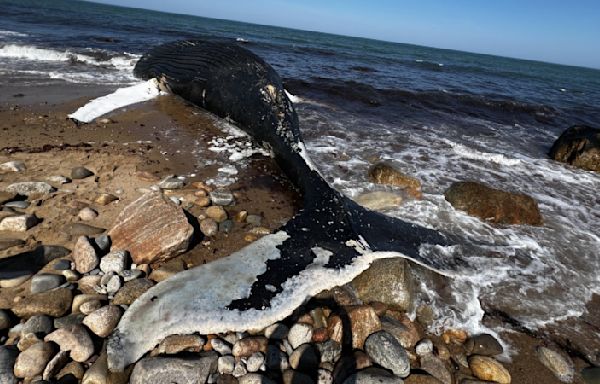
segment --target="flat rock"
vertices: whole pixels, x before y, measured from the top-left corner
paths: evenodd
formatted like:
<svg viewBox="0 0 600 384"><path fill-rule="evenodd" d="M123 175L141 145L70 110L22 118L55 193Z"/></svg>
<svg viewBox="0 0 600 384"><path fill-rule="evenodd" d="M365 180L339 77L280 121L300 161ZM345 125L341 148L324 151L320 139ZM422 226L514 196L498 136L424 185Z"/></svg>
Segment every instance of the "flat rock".
<svg viewBox="0 0 600 384"><path fill-rule="evenodd" d="M480 183L474 182L456 182L451 185L449 189L445 191L445 198L455 209L466 211L469 215L477 217L488 222L500 224L525 224L538 226L544 223L536 201L531 197L527 195L518 193L512 193L489 187Z"/></svg>
<svg viewBox="0 0 600 384"><path fill-rule="evenodd" d="M203 338L198 335L171 335L166 338L159 344L158 349L158 354L176 354L182 352L200 352L205 343Z"/></svg>
<svg viewBox="0 0 600 384"><path fill-rule="evenodd" d="M51 341L59 345L61 351L69 351L72 359L78 362L84 362L92 356L94 352L94 345L87 331L83 326L77 324L70 327L58 329L44 337L44 341L49 342Z"/></svg>
<svg viewBox="0 0 600 384"><path fill-rule="evenodd" d="M536 349L538 359L561 381L567 383L572 382L575 374L575 371L573 362L569 356L559 351L542 346L541 346Z"/></svg>
<svg viewBox="0 0 600 384"><path fill-rule="evenodd" d="M183 210L172 203L166 197L159 193L147 193L126 207L119 215L113 227L109 232L113 248L119 250L128 250L135 264L147 264L167 260L187 250L194 231L193 227L189 224Z"/></svg>
<svg viewBox="0 0 600 384"><path fill-rule="evenodd" d="M37 182L33 181L31 182L17 182L10 185L6 187L5 191L11 193L22 195L30 197L35 197L49 194L54 192L54 188L49 184L45 182Z"/></svg>
<svg viewBox="0 0 600 384"><path fill-rule="evenodd" d="M86 236L80 236L77 240L72 252L72 257L75 264L75 268L78 272L82 274L90 272L98 266L99 260L95 249L89 241Z"/></svg>
<svg viewBox="0 0 600 384"><path fill-rule="evenodd" d="M227 206L233 204L234 200L234 196L233 195L230 191L222 189L218 189L209 193L209 194L211 200L214 205L223 206Z"/></svg>
<svg viewBox="0 0 600 384"><path fill-rule="evenodd" d="M491 357L481 356L472 356L469 360L469 367L476 378L483 380L496 382L500 384L511 384L511 376L507 369L500 363Z"/></svg>
<svg viewBox="0 0 600 384"><path fill-rule="evenodd" d="M18 381L14 374L13 370L14 364L19 353L18 350L11 346L0 345L0 384L17 384Z"/></svg>
<svg viewBox="0 0 600 384"><path fill-rule="evenodd" d="M93 236L101 234L106 231L106 229L97 227L82 223L73 223L65 226L65 231L72 236Z"/></svg>
<svg viewBox="0 0 600 384"><path fill-rule="evenodd" d="M100 337L105 338L111 333L118 323L122 315L121 310L118 306L112 305L107 305L97 310L86 316L83 322L90 330Z"/></svg>
<svg viewBox="0 0 600 384"><path fill-rule="evenodd" d="M413 289L412 276L408 262L400 258L383 259L375 260L368 269L354 279L351 284L355 289L359 297L362 301L367 303L374 302L380 302L388 306L401 311L410 311L413 304Z"/></svg>
<svg viewBox="0 0 600 384"><path fill-rule="evenodd" d="M583 125L575 125L563 132L553 145L549 154L552 159L591 171L600 171L600 129L598 129Z"/></svg>
<svg viewBox="0 0 600 384"><path fill-rule="evenodd" d="M135 366L130 378L130 384L162 384L166 383L177 384L201 384L206 383L209 375L216 372L217 364L217 358L216 354L184 358L147 357L140 360Z"/></svg>
<svg viewBox="0 0 600 384"><path fill-rule="evenodd" d="M33 276L31 280L30 291L32 294L44 292L58 287L65 281L64 276L60 275L48 274L39 274L34 276Z"/></svg>
<svg viewBox="0 0 600 384"><path fill-rule="evenodd" d="M26 350L20 353L17 358L14 365L14 376L22 378L30 378L39 375L41 375L44 369L54 354L54 349L50 343L40 342L33 345Z"/></svg>
<svg viewBox="0 0 600 384"><path fill-rule="evenodd" d="M38 223L38 218L34 215L25 214L27 215L22 215L7 217L3 218L0 222L0 231L24 232L33 227Z"/></svg>
<svg viewBox="0 0 600 384"><path fill-rule="evenodd" d="M46 315L54 317L59 317L67 313L71 306L72 296L71 290L67 288L58 288L50 291L34 294L24 297L13 306L12 311L18 316L24 318L28 318L35 315Z"/></svg>
<svg viewBox="0 0 600 384"><path fill-rule="evenodd" d="M180 189L184 187L185 185L184 181L176 177L167 177L158 183L158 187L161 189Z"/></svg>
<svg viewBox="0 0 600 384"><path fill-rule="evenodd" d="M24 162L23 161L15 160L16 161L11 161L0 164L0 172L22 172L26 170L26 166Z"/></svg>
<svg viewBox="0 0 600 384"><path fill-rule="evenodd" d="M405 189L409 194L416 198L421 198L422 195L421 190L421 182L417 179L402 172L390 162L379 162L370 167L368 173L370 181L374 183L392 185Z"/></svg>
<svg viewBox="0 0 600 384"><path fill-rule="evenodd" d="M374 362L387 369L391 370L394 374L403 378L408 376L410 373L410 360L406 351L392 335L384 331L380 331L369 336L365 342L365 350L369 356Z"/></svg>
<svg viewBox="0 0 600 384"><path fill-rule="evenodd" d="M125 283L123 287L116 293L113 299L113 305L128 305L132 304L135 300L155 284L152 281L146 278L139 278Z"/></svg>
<svg viewBox="0 0 600 384"><path fill-rule="evenodd" d="M94 173L88 169L82 166L80 166L72 168L71 173L71 179L75 180L79 179L83 179L94 175Z"/></svg>

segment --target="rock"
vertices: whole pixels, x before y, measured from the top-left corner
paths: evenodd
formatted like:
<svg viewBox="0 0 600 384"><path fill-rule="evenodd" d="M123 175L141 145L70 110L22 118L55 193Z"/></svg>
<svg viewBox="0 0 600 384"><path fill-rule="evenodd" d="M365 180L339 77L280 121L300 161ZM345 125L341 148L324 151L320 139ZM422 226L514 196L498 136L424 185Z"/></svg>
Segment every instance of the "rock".
<svg viewBox="0 0 600 384"><path fill-rule="evenodd" d="M48 315L54 317L59 317L64 315L71 308L72 295L71 290L67 288L58 288L53 290L26 296L19 301L13 306L12 311L18 316L24 318L28 318L35 315Z"/></svg>
<svg viewBox="0 0 600 384"><path fill-rule="evenodd" d="M246 219L246 223L247 223L254 226L261 226L262 221L262 217L258 215L247 215Z"/></svg>
<svg viewBox="0 0 600 384"><path fill-rule="evenodd" d="M10 328L12 322L10 316L6 310L0 309L0 330L2 330Z"/></svg>
<svg viewBox="0 0 600 384"><path fill-rule="evenodd" d="M97 275L89 275L81 277L78 281L78 289L82 292L86 294L91 294L96 293L95 287L100 287L101 276Z"/></svg>
<svg viewBox="0 0 600 384"><path fill-rule="evenodd" d="M0 279L0 288L12 288L17 287L21 285L31 277L31 274L23 274L25 275L18 276L11 278L4 279Z"/></svg>
<svg viewBox="0 0 600 384"><path fill-rule="evenodd" d="M234 219L234 221L240 223L244 223L246 220L248 216L248 212L244 210L242 210L235 214Z"/></svg>
<svg viewBox="0 0 600 384"><path fill-rule="evenodd" d="M343 383L346 384L403 384L403 380L399 377L390 374L384 370L369 368L369 369L358 372L352 375L346 379Z"/></svg>
<svg viewBox="0 0 600 384"><path fill-rule="evenodd" d="M408 376L410 373L410 361L408 355L405 350L392 335L384 331L380 331L369 336L365 342L365 350L369 356L374 362L387 369L391 370L394 374L403 378Z"/></svg>
<svg viewBox="0 0 600 384"><path fill-rule="evenodd" d="M275 382L267 377L263 375L255 373L251 373L242 376L238 378L238 383L241 384L275 384Z"/></svg>
<svg viewBox="0 0 600 384"><path fill-rule="evenodd" d="M57 262L53 264L52 269L62 271L71 269L71 261L66 259L59 259L61 260L57 260Z"/></svg>
<svg viewBox="0 0 600 384"><path fill-rule="evenodd" d="M421 187L421 182L417 179L411 176L406 175L399 170L390 162L380 162L370 167L368 173L370 181L374 183L392 185L405 189L409 194L418 199L422 198Z"/></svg>
<svg viewBox="0 0 600 384"><path fill-rule="evenodd" d="M228 216L226 211L224 210L222 206L211 206L206 209L206 215L218 223L222 223L226 220Z"/></svg>
<svg viewBox="0 0 600 384"><path fill-rule="evenodd" d="M44 336L49 333L54 329L53 320L49 316L45 315L36 315L30 317L23 325L21 331L21 335L30 334L28 333Z"/></svg>
<svg viewBox="0 0 600 384"><path fill-rule="evenodd" d="M391 334L396 338L405 349L412 349L421 338L421 336L415 325L411 322L409 318L403 314L398 318L394 318L386 315L381 317L381 321L382 329Z"/></svg>
<svg viewBox="0 0 600 384"><path fill-rule="evenodd" d="M295 369L305 372L312 372L318 368L320 361L320 357L316 348L311 344L303 344L293 351L289 359L290 366Z"/></svg>
<svg viewBox="0 0 600 384"><path fill-rule="evenodd" d="M397 207L401 205L403 200L401 196L397 194L390 192L378 191L370 192L364 193L358 196L354 199L357 203L369 209L374 210L382 210Z"/></svg>
<svg viewBox="0 0 600 384"><path fill-rule="evenodd" d="M585 125L575 125L563 132L553 145L549 154L552 159L591 171L600 171L600 129L596 129Z"/></svg>
<svg viewBox="0 0 600 384"><path fill-rule="evenodd" d="M433 354L433 342L429 339L422 339L416 346L416 354L419 356L424 356L428 355Z"/></svg>
<svg viewBox="0 0 600 384"><path fill-rule="evenodd" d="M300 372L289 369L284 371L282 377L282 381L281 379L282 384L314 384L314 380L310 376L305 373Z"/></svg>
<svg viewBox="0 0 600 384"><path fill-rule="evenodd" d="M561 381L567 383L572 382L575 374L574 366L573 362L569 356L556 350L551 349L540 345L536 350L538 358L542 363L545 366Z"/></svg>
<svg viewBox="0 0 600 384"><path fill-rule="evenodd" d="M404 384L442 384L442 382L435 378L435 377L423 374L414 374L414 373L410 375L404 380ZM462 381L459 383L463 384L466 382Z"/></svg>
<svg viewBox="0 0 600 384"><path fill-rule="evenodd" d="M497 341L495 337L489 334L482 334L471 337L467 340L465 344L465 349L468 355L472 355L493 356L498 355L503 353L503 348L501 344Z"/></svg>
<svg viewBox="0 0 600 384"><path fill-rule="evenodd" d="M210 237L215 236L218 232L219 226L217 222L211 218L206 218L200 222L200 229L203 234L208 237Z"/></svg>
<svg viewBox="0 0 600 384"><path fill-rule="evenodd" d="M227 234L232 232L234 228L234 223L233 221L228 219L219 224L219 231Z"/></svg>
<svg viewBox="0 0 600 384"><path fill-rule="evenodd" d="M121 317L121 310L118 306L112 305L107 305L91 313L84 318L83 323L85 325L93 332L100 337L105 338L111 333L118 323Z"/></svg>
<svg viewBox="0 0 600 384"><path fill-rule="evenodd" d="M102 193L95 199L95 203L96 203L102 206L105 206L115 201L119 200L120 199L116 196L112 194L108 193Z"/></svg>
<svg viewBox="0 0 600 384"><path fill-rule="evenodd" d="M436 378L444 384L452 384L453 382L451 373L448 369L443 361L437 357L431 354L421 356L420 363L421 361L421 369L422 369L431 375Z"/></svg>
<svg viewBox="0 0 600 384"><path fill-rule="evenodd" d="M264 356L261 352L257 352L248 357L246 364L246 367L248 372L257 372L263 365L265 361L265 357Z"/></svg>
<svg viewBox="0 0 600 384"><path fill-rule="evenodd" d="M31 280L30 291L32 294L44 292L59 287L63 283L64 279L63 275L43 274L39 274L34 276L33 276Z"/></svg>
<svg viewBox="0 0 600 384"><path fill-rule="evenodd" d="M116 294L120 289L122 284L120 276L107 274L101 277L101 290L96 291L102 293L106 293L112 295Z"/></svg>
<svg viewBox="0 0 600 384"><path fill-rule="evenodd" d="M61 351L55 355L48 363L45 368L42 374L43 380L49 380L55 376L60 370L68 361L68 352L64 351Z"/></svg>
<svg viewBox="0 0 600 384"><path fill-rule="evenodd" d="M80 313L75 314L70 314L59 318L55 318L53 323L55 329L69 328L75 325L81 325L85 315Z"/></svg>
<svg viewBox="0 0 600 384"><path fill-rule="evenodd" d="M523 194L507 192L498 189L492 188L477 182L456 182L451 185L449 189L445 191L445 199L456 209L466 211L469 215L478 217L483 220L493 223L504 224L515 224L542 225L543 221L536 201L530 196Z"/></svg>
<svg viewBox="0 0 600 384"><path fill-rule="evenodd" d="M161 189L180 189L184 187L185 185L184 181L176 177L167 177L158 183L158 187Z"/></svg>
<svg viewBox="0 0 600 384"><path fill-rule="evenodd" d="M218 360L217 369L220 374L230 374L233 372L235 365L235 358L232 356L222 356L218 358Z"/></svg>
<svg viewBox="0 0 600 384"><path fill-rule="evenodd" d="M32 197L47 195L54 192L54 188L49 184L45 182L16 182L6 187L5 191L10 193Z"/></svg>
<svg viewBox="0 0 600 384"><path fill-rule="evenodd" d="M108 296L101 294L94 293L96 294L79 294L74 297L72 302L71 311L74 314L79 313L82 305L88 302L93 301L106 301Z"/></svg>
<svg viewBox="0 0 600 384"><path fill-rule="evenodd" d="M108 371L107 356L105 349L88 370L85 374L81 383L84 384L125 384L129 382L129 376L133 367L129 367L122 372L112 372Z"/></svg>
<svg viewBox="0 0 600 384"><path fill-rule="evenodd" d="M44 341L49 342L51 341L59 345L61 351L70 351L71 358L75 361L84 362L92 356L94 352L94 345L87 331L83 326L78 324L65 328L60 328L49 334L44 339Z"/></svg>
<svg viewBox="0 0 600 384"><path fill-rule="evenodd" d="M289 332L289 328L284 324L280 323L275 323L264 329L264 336L268 338L268 339L279 340L286 338Z"/></svg>
<svg viewBox="0 0 600 384"><path fill-rule="evenodd" d="M492 358L484 356L473 356L469 358L469 367L475 376L479 379L487 381L493 381L502 384L511 384L511 377L507 369L501 364Z"/></svg>
<svg viewBox="0 0 600 384"><path fill-rule="evenodd" d="M72 182L70 181L72 180L68 178L63 176L57 175L53 175L55 176L50 176L45 179L49 182L61 185L64 184Z"/></svg>
<svg viewBox="0 0 600 384"><path fill-rule="evenodd" d="M54 349L50 343L40 342L35 344L19 354L15 362L13 371L15 376L21 378L30 378L39 375L41 375L44 369L54 354Z"/></svg>
<svg viewBox="0 0 600 384"><path fill-rule="evenodd" d="M41 339L37 337L38 336L33 333L25 333L27 334L22 334L22 335L17 344L17 349L18 347L19 351L23 351L35 344L36 344L42 341Z"/></svg>
<svg viewBox="0 0 600 384"><path fill-rule="evenodd" d="M4 206L5 207L21 209L25 209L29 207L30 206L30 202L26 201L10 201L12 202L5 203Z"/></svg>
<svg viewBox="0 0 600 384"><path fill-rule="evenodd" d="M104 228L100 228L92 226L87 224L81 223L73 223L65 226L65 231L72 236L92 236L101 234L106 231Z"/></svg>
<svg viewBox="0 0 600 384"><path fill-rule="evenodd" d="M258 352L267 353L268 339L260 336L255 337L250 337L238 340L234 345L232 351L233 356L238 357L250 357L253 353Z"/></svg>
<svg viewBox="0 0 600 384"><path fill-rule="evenodd" d="M113 249L128 250L135 264L147 264L159 261L165 261L187 250L193 234L194 229L189 223L182 209L177 207L161 194L157 193L150 193L144 195L126 207L119 215L113 227L109 232Z"/></svg>
<svg viewBox="0 0 600 384"><path fill-rule="evenodd" d="M179 384L202 384L206 382L209 375L216 372L217 364L217 357L214 353L206 356L182 358L147 357L140 360L135 366L131 375L130 380L130 384L162 384L166 383Z"/></svg>
<svg viewBox="0 0 600 384"><path fill-rule="evenodd" d="M319 352L320 357L322 363L336 363L339 359L341 355L342 351L341 345L337 342L333 340L328 340L321 343L317 343L316 346Z"/></svg>
<svg viewBox="0 0 600 384"><path fill-rule="evenodd" d="M75 268L78 272L83 274L91 271L98 266L99 260L94 247L90 243L86 236L80 236L77 240L72 252L72 257L75 264Z"/></svg>
<svg viewBox="0 0 600 384"><path fill-rule="evenodd" d="M16 160L18 161L11 161L0 164L0 172L22 172L26 170L26 166L24 162L20 161Z"/></svg>
<svg viewBox="0 0 600 384"><path fill-rule="evenodd" d="M282 351L277 347L273 345L269 345L265 357L265 364L267 369L280 371L289 368L289 364L286 353Z"/></svg>
<svg viewBox="0 0 600 384"><path fill-rule="evenodd" d="M80 166L72 168L71 173L71 179L75 180L82 179L89 177L94 175L94 173L88 169L82 166Z"/></svg>
<svg viewBox="0 0 600 384"><path fill-rule="evenodd" d="M101 308L103 303L99 300L89 300L91 301L87 301L80 306L79 308L82 314L87 315Z"/></svg>
<svg viewBox="0 0 600 384"><path fill-rule="evenodd" d="M23 240L19 239L0 239L0 251L3 251L12 247L16 247L24 245L25 243Z"/></svg>
<svg viewBox="0 0 600 384"><path fill-rule="evenodd" d="M0 222L0 231L24 232L33 227L38 223L38 218L34 215L20 215L16 216L12 216L3 218Z"/></svg>
<svg viewBox="0 0 600 384"><path fill-rule="evenodd" d="M64 377L65 383L70 377L78 381L82 380L85 374L85 370L82 365L82 364L78 362L72 361L64 366L55 377L60 380Z"/></svg>
<svg viewBox="0 0 600 384"><path fill-rule="evenodd" d="M13 368L17 357L20 352L11 346L0 345L0 384L17 384L18 381L14 374Z"/></svg>
<svg viewBox="0 0 600 384"><path fill-rule="evenodd" d="M392 308L402 311L411 311L413 303L413 287L411 270L407 261L400 258L391 258L387 259L381 259L374 261L368 269L353 280L351 284L355 289L360 299L364 302L368 303L376 301L380 302Z"/></svg>
<svg viewBox="0 0 600 384"><path fill-rule="evenodd" d="M352 341L352 347L356 349L362 349L365 341L371 334L380 330L381 328L381 323L373 308L369 306L364 305L360 306L346 307L347 314L350 322Z"/></svg>
<svg viewBox="0 0 600 384"><path fill-rule="evenodd" d="M318 370L317 375L317 384L333 384L334 378L332 373L330 370L324 369L323 370L322 368Z"/></svg>
<svg viewBox="0 0 600 384"><path fill-rule="evenodd" d="M198 335L170 335L161 342L158 347L158 354L176 354L180 352L200 352L205 343L203 338Z"/></svg>
<svg viewBox="0 0 600 384"><path fill-rule="evenodd" d="M100 263L100 268L104 273L108 273L113 272L119 274L123 272L127 268L128 254L124 251L113 251L101 258Z"/></svg>
<svg viewBox="0 0 600 384"><path fill-rule="evenodd" d="M301 323L296 323L291 327L287 336L288 340L294 350L300 346L300 345L311 342L312 337L313 329L309 324Z"/></svg>
<svg viewBox="0 0 600 384"><path fill-rule="evenodd" d="M98 213L94 210L92 208L86 207L84 208L78 212L78 218L82 220L83 221L89 221L93 220L98 217Z"/></svg>
<svg viewBox="0 0 600 384"><path fill-rule="evenodd" d="M460 345L465 343L468 337L468 335L466 331L459 329L448 329L443 332L442 337L445 344L453 344Z"/></svg>
<svg viewBox="0 0 600 384"><path fill-rule="evenodd" d="M150 280L145 278L141 278L126 283L115 295L113 301L113 305L130 305L141 295L155 284Z"/></svg>
<svg viewBox="0 0 600 384"><path fill-rule="evenodd" d="M234 200L234 198L233 194L229 191L222 189L218 189L209 193L210 198L213 204L219 206L227 206L233 204Z"/></svg>

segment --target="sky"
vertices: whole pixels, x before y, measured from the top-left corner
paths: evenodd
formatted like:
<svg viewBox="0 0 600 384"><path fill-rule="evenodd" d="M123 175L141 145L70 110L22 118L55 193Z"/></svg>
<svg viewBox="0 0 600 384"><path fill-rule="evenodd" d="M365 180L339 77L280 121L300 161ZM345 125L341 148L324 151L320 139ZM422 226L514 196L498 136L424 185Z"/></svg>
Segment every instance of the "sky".
<svg viewBox="0 0 600 384"><path fill-rule="evenodd" d="M93 0L103 3L254 23L372 38L389 41L452 49L596 68L600 68L600 1L592 0L393 0L177 0Z"/></svg>

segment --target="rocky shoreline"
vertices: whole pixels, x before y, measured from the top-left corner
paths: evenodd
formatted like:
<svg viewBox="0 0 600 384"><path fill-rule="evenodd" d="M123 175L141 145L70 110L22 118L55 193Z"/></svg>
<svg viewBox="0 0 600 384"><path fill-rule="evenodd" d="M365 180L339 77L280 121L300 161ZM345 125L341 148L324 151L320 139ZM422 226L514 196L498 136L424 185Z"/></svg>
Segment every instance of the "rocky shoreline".
<svg viewBox="0 0 600 384"><path fill-rule="evenodd" d="M520 347L511 351L512 361L496 337L489 334L470 335L459 329L445 329L439 335L427 332L436 310L425 305L414 308L411 263L400 259L380 260L350 284L317 295L288 318L263 330L217 335L173 335L166 338L147 356L120 373L107 370L106 342L126 308L150 287L180 271L222 257L277 229L297 208L294 196L276 176L267 181L261 175L248 178L265 186L259 190L251 183L220 189L207 185L215 170L189 178L172 176L184 173L185 164L164 160L143 143L136 130L127 140L142 142L125 147L106 143L82 144L85 133L60 117L63 112L47 117L38 106L26 112L8 108L1 113L11 122L30 121L32 139L8 137L0 162L0 262L19 266L17 275L0 275L0 383L34 382L81 383L324 383L560 383L595 383L600 373L579 358L546 341L515 332L506 337ZM464 199L451 191L447 197L469 213L497 223L540 225L542 219L535 203L523 196L513 200L502 193L477 186L459 185L453 191L463 188ZM361 197L362 203L376 209L405 199L420 198L420 182L383 163L371 168L371 181L405 188L405 195L386 193ZM472 213L464 201L473 201L478 194L495 199L490 205L504 207L490 216L490 209ZM117 116L118 120L147 124L150 117L128 113L133 116ZM64 130L66 139L59 143L40 133L54 134ZM119 124L109 120L97 123L115 133ZM259 163L259 171L268 170L269 164ZM162 109L180 108L167 105Z"/></svg>

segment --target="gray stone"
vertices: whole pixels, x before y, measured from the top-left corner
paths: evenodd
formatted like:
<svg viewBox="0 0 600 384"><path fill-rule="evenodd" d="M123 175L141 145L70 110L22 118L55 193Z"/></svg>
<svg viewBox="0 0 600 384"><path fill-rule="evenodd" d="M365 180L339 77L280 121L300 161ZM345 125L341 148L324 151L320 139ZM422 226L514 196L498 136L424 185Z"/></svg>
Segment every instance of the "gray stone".
<svg viewBox="0 0 600 384"><path fill-rule="evenodd" d="M261 226L262 222L262 217L258 215L248 215L246 219L246 223L250 224L254 226Z"/></svg>
<svg viewBox="0 0 600 384"><path fill-rule="evenodd" d="M54 377L69 360L69 353L66 351L59 351L48 363L45 368L42 374L43 380L49 380Z"/></svg>
<svg viewBox="0 0 600 384"><path fill-rule="evenodd" d="M178 178L174 177L167 177L157 184L160 189L179 189L183 188L185 184L184 181Z"/></svg>
<svg viewBox="0 0 600 384"><path fill-rule="evenodd" d="M37 315L29 318L23 325L21 331L21 335L32 333L38 335L45 335L49 333L54 329L53 320L49 316L45 315Z"/></svg>
<svg viewBox="0 0 600 384"><path fill-rule="evenodd" d="M399 376L392 375L385 371L380 369L372 368L368 368L352 375L346 379L343 383L346 384L403 384L404 382Z"/></svg>
<svg viewBox="0 0 600 384"><path fill-rule="evenodd" d="M94 173L88 169L82 166L80 166L72 168L71 173L71 179L75 180L79 179L83 179L94 175Z"/></svg>
<svg viewBox="0 0 600 384"><path fill-rule="evenodd" d="M313 330L311 325L304 323L296 323L289 330L287 338L289 342L293 349L297 349L300 345L311 342Z"/></svg>
<svg viewBox="0 0 600 384"><path fill-rule="evenodd" d="M100 251L105 252L109 250L111 243L109 236L105 234L103 234L93 239L94 243Z"/></svg>
<svg viewBox="0 0 600 384"><path fill-rule="evenodd" d="M84 362L92 356L94 352L94 345L85 327L77 324L70 327L58 329L48 335L43 339L47 342L51 341L59 345L61 351L69 351L72 359L78 362Z"/></svg>
<svg viewBox="0 0 600 384"><path fill-rule="evenodd" d="M112 305L107 305L91 313L84 318L83 323L85 325L93 332L100 337L105 338L111 333L118 323L121 317L121 310L118 306Z"/></svg>
<svg viewBox="0 0 600 384"><path fill-rule="evenodd" d="M256 352L249 357L248 358L246 362L246 367L249 373L250 372L257 372L263 365L265 361L265 359L264 355L260 352Z"/></svg>
<svg viewBox="0 0 600 384"><path fill-rule="evenodd" d="M214 220L211 218L205 218L207 219L203 219L200 223L200 229L203 234L208 237L210 237L216 235L218 231L218 223Z"/></svg>
<svg viewBox="0 0 600 384"><path fill-rule="evenodd" d="M230 191L222 189L217 189L217 190L210 192L210 196L211 200L214 205L222 206L226 206L231 205L234 201L234 197L232 193Z"/></svg>
<svg viewBox="0 0 600 384"><path fill-rule="evenodd" d="M116 294L118 292L122 285L120 276L116 275L104 275L101 279L101 284L105 289L107 294L112 295Z"/></svg>
<svg viewBox="0 0 600 384"><path fill-rule="evenodd" d="M229 355L232 353L232 349L229 343L228 343L223 340L218 338L215 338L210 340L211 345L214 351L215 351L221 355Z"/></svg>
<svg viewBox="0 0 600 384"><path fill-rule="evenodd" d="M11 324L11 320L10 316L6 310L0 309L0 330L2 330L10 328Z"/></svg>
<svg viewBox="0 0 600 384"><path fill-rule="evenodd" d="M267 377L263 375L255 373L250 373L245 375L238 378L238 383L241 384L275 384L275 382Z"/></svg>
<svg viewBox="0 0 600 384"><path fill-rule="evenodd" d="M501 344L496 340L496 338L489 334L482 334L471 337L467 340L465 344L465 348L468 355L472 355L493 356L498 355L503 353L503 348Z"/></svg>
<svg viewBox="0 0 600 384"><path fill-rule="evenodd" d="M429 355L433 353L433 342L429 339L424 339L417 343L416 348L416 354L419 356L424 356Z"/></svg>
<svg viewBox="0 0 600 384"><path fill-rule="evenodd" d="M54 192L54 188L50 184L43 182L19 182L8 185L5 190L7 192L27 196L33 196L46 195Z"/></svg>
<svg viewBox="0 0 600 384"><path fill-rule="evenodd" d="M321 343L317 343L316 346L319 351L321 358L321 362L326 363L336 363L339 359L341 355L342 349L341 344L333 340L330 339Z"/></svg>
<svg viewBox="0 0 600 384"><path fill-rule="evenodd" d="M217 369L220 374L230 374L233 372L235 365L235 359L234 357L229 355L230 356L222 356L218 358L218 365Z"/></svg>
<svg viewBox="0 0 600 384"><path fill-rule="evenodd" d="M54 349L50 343L40 342L33 345L18 355L14 365L14 376L22 378L31 378L41 374L54 353Z"/></svg>
<svg viewBox="0 0 600 384"><path fill-rule="evenodd" d="M421 369L422 369L440 381L444 384L452 384L452 375L442 360L432 354L428 354L430 355L421 356Z"/></svg>
<svg viewBox="0 0 600 384"><path fill-rule="evenodd" d="M127 267L128 256L126 251L112 251L105 256L101 258L100 263L100 268L104 273L108 273L113 272L119 274L123 272Z"/></svg>
<svg viewBox="0 0 600 384"><path fill-rule="evenodd" d="M573 362L569 356L559 351L542 346L539 346L536 351L539 359L560 381L568 383L572 382L575 374L574 366Z"/></svg>
<svg viewBox="0 0 600 384"><path fill-rule="evenodd" d="M61 259L54 264L52 268L55 270L70 270L71 268L71 261L66 259Z"/></svg>
<svg viewBox="0 0 600 384"><path fill-rule="evenodd" d="M120 275L123 279L124 282L128 282L139 278L143 275L143 271L136 269L126 269L120 273Z"/></svg>
<svg viewBox="0 0 600 384"><path fill-rule="evenodd" d="M106 229L97 227L82 223L74 223L66 226L65 231L72 236L93 236L101 234L106 231Z"/></svg>
<svg viewBox="0 0 600 384"><path fill-rule="evenodd" d="M49 291L50 290L59 287L64 281L64 276L60 275L44 274L40 274L33 276L31 280L30 291L32 294Z"/></svg>
<svg viewBox="0 0 600 384"><path fill-rule="evenodd" d="M229 233L233 230L234 226L234 222L232 220L228 219L219 224L219 231L223 233Z"/></svg>
<svg viewBox="0 0 600 384"><path fill-rule="evenodd" d="M13 369L14 364L19 352L18 350L11 346L0 345L0 384L17 384L18 381L14 374Z"/></svg>
<svg viewBox="0 0 600 384"><path fill-rule="evenodd" d="M70 314L66 316L55 318L53 324L54 324L54 328L58 329L69 328L75 325L80 325L85 317L85 315L81 313L74 314Z"/></svg>
<svg viewBox="0 0 600 384"><path fill-rule="evenodd" d="M0 172L22 172L26 170L26 167L24 162L19 160L13 160L15 161L11 161L0 164Z"/></svg>
<svg viewBox="0 0 600 384"><path fill-rule="evenodd" d="M318 367L320 363L320 357L316 348L311 344L303 344L293 351L289 359L290 366L294 369L299 370L305 372L311 372L315 371Z"/></svg>
<svg viewBox="0 0 600 384"><path fill-rule="evenodd" d="M21 215L17 216L12 216L3 218L0 222L0 231L24 232L36 225L38 222L38 218L34 215Z"/></svg>
<svg viewBox="0 0 600 384"><path fill-rule="evenodd" d="M396 375L402 377L407 377L410 372L410 360L405 350L395 338L390 334L384 331L379 331L369 336L365 342L365 350L372 360L381 366L392 371Z"/></svg>
<svg viewBox="0 0 600 384"><path fill-rule="evenodd" d="M209 375L216 372L217 366L217 358L216 353L203 356L184 358L149 357L141 359L136 365L131 375L130 380L130 384L162 384L166 383L177 384L202 384L206 382Z"/></svg>
<svg viewBox="0 0 600 384"><path fill-rule="evenodd" d="M99 261L98 257L94 248L90 243L86 236L80 236L77 241L73 249L72 253L72 257L75 264L75 268L78 272L83 274L92 271L98 265Z"/></svg>
<svg viewBox="0 0 600 384"><path fill-rule="evenodd" d="M4 207L14 208L21 209L25 209L29 207L30 206L30 202L26 201L12 201L4 204Z"/></svg>
<svg viewBox="0 0 600 384"><path fill-rule="evenodd" d="M412 277L408 263L403 259L399 258L377 259L367 270L353 280L351 284L355 289L360 299L365 303L374 302L381 302L394 309L404 311L408 311L412 308L413 302L413 290Z"/></svg>
<svg viewBox="0 0 600 384"><path fill-rule="evenodd" d="M232 375L237 378L241 378L240 377L245 375L248 373L245 367L241 361L240 362L236 362Z"/></svg>

